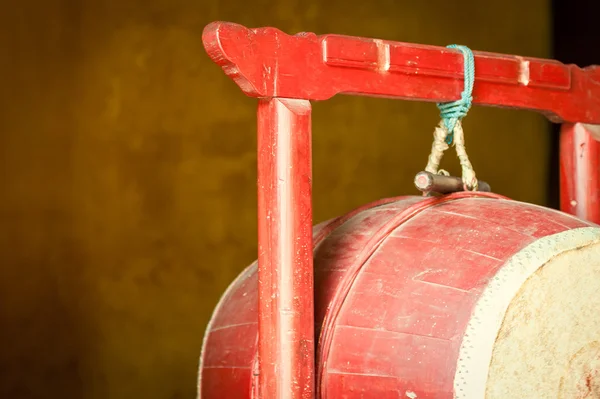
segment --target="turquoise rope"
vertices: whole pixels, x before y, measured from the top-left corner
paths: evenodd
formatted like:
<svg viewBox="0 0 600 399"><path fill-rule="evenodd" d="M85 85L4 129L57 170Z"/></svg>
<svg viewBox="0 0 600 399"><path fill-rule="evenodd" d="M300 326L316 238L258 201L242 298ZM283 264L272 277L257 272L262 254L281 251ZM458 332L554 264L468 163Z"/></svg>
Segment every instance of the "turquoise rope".
<svg viewBox="0 0 600 399"><path fill-rule="evenodd" d="M448 135L445 142L449 145L453 142L454 129L458 121L465 117L471 106L473 98L472 94L474 82L474 74L475 70L474 63L474 57L472 52L468 47L459 45L450 45L446 47L460 50L464 57L464 88L460 99L454 102L442 103L437 103L441 116L448 131Z"/></svg>

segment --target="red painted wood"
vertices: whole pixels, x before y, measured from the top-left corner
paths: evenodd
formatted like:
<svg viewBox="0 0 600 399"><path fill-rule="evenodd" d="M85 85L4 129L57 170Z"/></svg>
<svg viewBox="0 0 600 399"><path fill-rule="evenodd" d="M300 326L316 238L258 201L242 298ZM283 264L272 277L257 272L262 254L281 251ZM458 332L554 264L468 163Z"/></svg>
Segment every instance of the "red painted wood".
<svg viewBox="0 0 600 399"><path fill-rule="evenodd" d="M292 36L273 28L248 29L235 23L213 22L206 27L203 34L204 45L209 55L240 87L245 94L254 97L279 97L315 100L326 100L337 94L347 94L390 97L399 99L444 102L458 99L463 88L463 57L458 50L439 47L329 34L320 36L310 33L302 33ZM573 65L565 65L556 61L474 51L476 72L473 97L476 104L535 110L543 113L556 123L561 121L600 124L600 67L595 66L582 69Z"/></svg>
<svg viewBox="0 0 600 399"><path fill-rule="evenodd" d="M316 367L318 398L381 399L407 397L403 392L412 392L422 399L453 399L453 381L459 346L474 305L483 289L503 263L523 247L542 237L589 224L564 213L532 205L507 200L493 194L459 193L439 198L407 197L371 204L342 217L315 227L314 258L315 280L315 318L318 358ZM200 399L239 398L258 398L252 391L251 369L256 359L258 286L255 264L238 278L224 296L211 321L202 357Z"/></svg>
<svg viewBox="0 0 600 399"><path fill-rule="evenodd" d="M259 390L261 398L309 399L314 397L314 345L313 300L311 165L311 106L307 100L267 99L259 101L258 112L258 175L259 305L258 310L260 336L268 338L259 340L258 347L259 360L258 369L260 377Z"/></svg>
<svg viewBox="0 0 600 399"><path fill-rule="evenodd" d="M590 128L582 124L564 124L561 129L560 144L560 185L561 191L560 196L561 210L596 223L600 223L600 166L599 162L600 156L600 144L594 137Z"/></svg>

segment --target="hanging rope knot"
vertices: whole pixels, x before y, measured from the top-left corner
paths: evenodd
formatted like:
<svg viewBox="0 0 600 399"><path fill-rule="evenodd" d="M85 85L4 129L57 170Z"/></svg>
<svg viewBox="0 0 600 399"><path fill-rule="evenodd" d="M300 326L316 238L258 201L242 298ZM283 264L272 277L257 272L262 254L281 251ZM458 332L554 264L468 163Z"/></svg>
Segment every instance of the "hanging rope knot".
<svg viewBox="0 0 600 399"><path fill-rule="evenodd" d="M473 98L472 94L474 82L474 57L472 52L468 47L459 45L450 45L446 48L454 48L460 50L464 57L464 88L460 99L452 102L442 103L437 104L441 117L448 132L446 139L446 143L450 145L453 143L454 134L454 130L458 121L462 120L467 114L471 106Z"/></svg>
<svg viewBox="0 0 600 399"><path fill-rule="evenodd" d="M441 120L439 125L434 132L434 140L426 169L429 173L449 175L446 171L439 169L440 164L444 151L448 149L450 145L454 145L461 164L463 185L465 190L477 190L478 184L476 176L465 149L464 134L461 121L467 114L471 106L473 98L472 94L474 82L474 57L470 49L465 46L451 45L447 48L455 48L461 51L464 57L464 89L459 100L452 102L437 104L441 115Z"/></svg>

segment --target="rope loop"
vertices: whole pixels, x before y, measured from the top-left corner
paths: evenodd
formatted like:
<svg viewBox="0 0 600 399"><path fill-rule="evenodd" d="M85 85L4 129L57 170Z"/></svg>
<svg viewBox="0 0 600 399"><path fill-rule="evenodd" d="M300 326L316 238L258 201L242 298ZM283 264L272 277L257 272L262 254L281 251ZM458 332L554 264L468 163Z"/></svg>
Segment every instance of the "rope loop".
<svg viewBox="0 0 600 399"><path fill-rule="evenodd" d="M446 171L439 169L440 163L444 152L452 145L454 145L461 165L462 173L462 178L464 190L469 190L476 191L478 188L478 182L475 172L466 152L464 134L461 121L465 117L471 106L473 98L472 95L474 83L474 57L472 52L467 46L451 45L447 48L455 48L461 51L464 57L464 89L460 99L454 102L442 103L437 104L441 114L441 121L434 131L434 139L431 151L425 171L435 174L442 174L449 175Z"/></svg>
<svg viewBox="0 0 600 399"><path fill-rule="evenodd" d="M446 48L458 49L463 54L464 60L464 88L460 99L452 102L442 103L437 104L442 119L448 132L446 139L446 143L450 146L453 142L454 136L454 130L458 121L466 116L472 104L473 99L472 95L474 83L474 57L472 52L468 47L460 45L450 45Z"/></svg>

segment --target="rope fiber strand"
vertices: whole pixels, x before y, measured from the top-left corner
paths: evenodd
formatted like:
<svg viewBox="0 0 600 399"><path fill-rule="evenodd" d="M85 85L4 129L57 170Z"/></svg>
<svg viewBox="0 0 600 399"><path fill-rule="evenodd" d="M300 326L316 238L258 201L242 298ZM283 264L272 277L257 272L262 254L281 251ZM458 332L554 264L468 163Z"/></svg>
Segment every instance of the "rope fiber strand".
<svg viewBox="0 0 600 399"><path fill-rule="evenodd" d="M466 115L470 108L472 103L472 94L474 82L474 57L470 49L465 46L451 45L447 48L454 48L460 50L464 57L464 89L459 100L453 102L437 104L441 114L441 120L434 132L434 139L431 150L425 170L430 173L448 175L449 173L439 168L440 163L444 152L452 145L454 145L462 168L462 178L464 189L475 191L479 188L475 172L469 159L465 147L464 132L462 126L462 120Z"/></svg>

